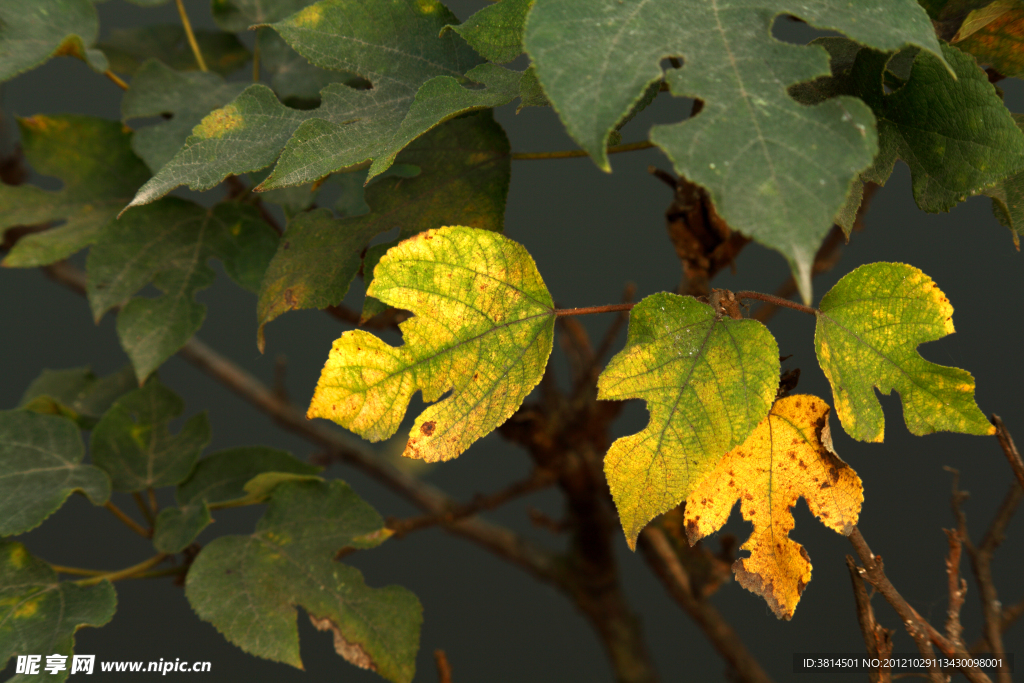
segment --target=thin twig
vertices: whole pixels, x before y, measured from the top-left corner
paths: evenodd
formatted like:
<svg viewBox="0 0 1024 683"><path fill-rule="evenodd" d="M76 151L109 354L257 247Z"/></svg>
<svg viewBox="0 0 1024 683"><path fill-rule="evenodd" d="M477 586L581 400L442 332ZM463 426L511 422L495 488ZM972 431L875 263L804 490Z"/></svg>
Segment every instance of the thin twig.
<svg viewBox="0 0 1024 683"><path fill-rule="evenodd" d="M78 585L84 587L98 584L104 580L112 582L135 577L144 573L148 570L165 560L169 556L165 553L160 553L140 563L124 569L94 576L74 582Z"/></svg>
<svg viewBox="0 0 1024 683"><path fill-rule="evenodd" d="M132 493L132 496L150 528L151 530L155 524L155 518L152 511L142 497L138 491Z"/></svg>
<svg viewBox="0 0 1024 683"><path fill-rule="evenodd" d="M562 151L527 153L511 153L511 159L516 160L529 160L575 158L589 156L588 152L584 150L560 150ZM607 147L606 154L613 154L646 149L656 146L648 141L641 141L639 142L631 143Z"/></svg>
<svg viewBox="0 0 1024 683"><path fill-rule="evenodd" d="M154 489L152 487L148 487L146 491L150 507L153 515L156 516L159 511L159 507Z"/></svg>
<svg viewBox="0 0 1024 683"><path fill-rule="evenodd" d="M967 587L966 580L961 578L959 568L962 551L962 544L957 530L945 530L949 547L949 553L946 561L947 575L947 589L949 597L949 605L947 610L946 631L946 637L959 648L966 650L966 647L962 640L963 628L960 619L960 614L965 598Z"/></svg>
<svg viewBox="0 0 1024 683"><path fill-rule="evenodd" d="M999 416L993 414L990 419L995 426L997 438L1020 486L1024 489L1024 462L1003 422Z"/></svg>
<svg viewBox="0 0 1024 683"><path fill-rule="evenodd" d="M816 315L820 312L815 308L803 305L783 298L768 294L750 291L741 291L733 293L736 299L752 299L766 302L778 307L787 307L805 313L812 315Z"/></svg>
<svg viewBox="0 0 1024 683"><path fill-rule="evenodd" d="M208 68L204 60L197 42L189 19L182 0L176 0L177 7L186 36L197 63L201 71L207 72Z"/></svg>
<svg viewBox="0 0 1024 683"><path fill-rule="evenodd" d="M851 577L857 613L858 622L867 651L871 658L880 662L885 662L891 654L892 644L890 636L891 632L877 624L869 596L852 557L847 554L846 563ZM891 667L880 665L879 669L873 669L868 672L871 683L891 683L892 678Z"/></svg>
<svg viewBox="0 0 1024 683"><path fill-rule="evenodd" d="M129 528L136 533L144 538L148 539L152 537L150 532L139 524L125 513L112 502L108 501L103 505Z"/></svg>
<svg viewBox="0 0 1024 683"><path fill-rule="evenodd" d="M639 544L644 556L671 596L690 617L694 620L717 651L734 669L740 681L747 683L768 683L772 680L742 643L738 635L709 600L697 599L691 587L689 577L661 529L651 525L644 529L639 538Z"/></svg>
<svg viewBox="0 0 1024 683"><path fill-rule="evenodd" d="M573 389L572 396L574 400L579 398L582 392L596 382L601 370L600 364L609 353L619 333L629 318L628 311L623 310L617 315L610 324L596 350L592 355L590 365L581 374L577 383ZM637 288L633 283L629 283L623 292L622 304L631 304Z"/></svg>
<svg viewBox="0 0 1024 683"><path fill-rule="evenodd" d="M51 569L58 573L82 576L99 576L107 574L109 572L102 570L94 570L60 565L50 564Z"/></svg>
<svg viewBox="0 0 1024 683"><path fill-rule="evenodd" d="M108 69L103 74L120 88L123 90L128 90L129 86L126 82L110 70Z"/></svg>
<svg viewBox="0 0 1024 683"><path fill-rule="evenodd" d="M632 303L622 303L620 304L611 304L607 305L578 308L564 309L556 309L554 314L558 317L567 316L585 315L610 312L616 312L629 311L636 305Z"/></svg>
<svg viewBox="0 0 1024 683"><path fill-rule="evenodd" d="M445 651L441 649L435 649L434 655L438 673L438 679L439 683L453 683L451 667L448 661Z"/></svg>

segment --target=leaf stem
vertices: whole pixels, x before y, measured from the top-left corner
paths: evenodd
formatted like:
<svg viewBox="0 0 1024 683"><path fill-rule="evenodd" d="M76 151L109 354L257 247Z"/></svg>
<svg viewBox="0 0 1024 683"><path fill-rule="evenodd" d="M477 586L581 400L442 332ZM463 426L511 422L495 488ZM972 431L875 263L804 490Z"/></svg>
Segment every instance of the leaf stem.
<svg viewBox="0 0 1024 683"><path fill-rule="evenodd" d="M152 538L150 532L140 525L119 508L113 502L109 501L104 504L104 507L112 513L129 528L136 533L144 538L148 539Z"/></svg>
<svg viewBox="0 0 1024 683"><path fill-rule="evenodd" d="M753 299L769 303L776 306L785 307L812 315L816 315L819 313L818 309L794 302L774 295L750 291L741 291L733 293L736 299Z"/></svg>
<svg viewBox="0 0 1024 683"><path fill-rule="evenodd" d="M110 70L108 69L103 74L120 88L123 90L128 90L129 86L126 82Z"/></svg>
<svg viewBox="0 0 1024 683"><path fill-rule="evenodd" d="M556 309L555 312L556 317L583 315L611 312L630 311L633 307L635 303L622 303L618 304L612 304L600 306L566 309Z"/></svg>
<svg viewBox="0 0 1024 683"><path fill-rule="evenodd" d="M204 60L197 42L189 19L182 0L176 0L176 4L188 41L197 63L201 71L207 72L208 68Z"/></svg>
<svg viewBox="0 0 1024 683"><path fill-rule="evenodd" d="M150 528L153 528L155 523L155 519L152 511L140 493L138 491L131 493L139 509L146 520Z"/></svg>
<svg viewBox="0 0 1024 683"><path fill-rule="evenodd" d="M103 573L84 579L74 582L81 587L95 585L105 580L112 582L129 578L133 578L144 573L161 562L169 556L165 553L160 553L140 563L124 569L107 573Z"/></svg>
<svg viewBox="0 0 1024 683"><path fill-rule="evenodd" d="M528 160L573 158L590 156L588 152L584 150L559 150L561 151L526 153L512 153L510 157L514 160ZM647 149L654 147L655 145L649 141L636 142L608 147L605 153L612 154Z"/></svg>
<svg viewBox="0 0 1024 683"><path fill-rule="evenodd" d="M99 576L109 573L102 570L94 570L60 565L50 564L50 566L55 572L72 575L85 576Z"/></svg>

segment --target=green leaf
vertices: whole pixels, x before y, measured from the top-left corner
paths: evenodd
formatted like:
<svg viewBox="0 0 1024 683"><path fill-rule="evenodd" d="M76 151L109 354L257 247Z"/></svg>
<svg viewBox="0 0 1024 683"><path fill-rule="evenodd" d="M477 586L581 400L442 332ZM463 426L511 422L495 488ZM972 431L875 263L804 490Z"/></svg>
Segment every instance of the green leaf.
<svg viewBox="0 0 1024 683"><path fill-rule="evenodd" d="M993 199L992 205L993 213L1000 223L1010 229L1013 234L1014 242L1019 251L1019 236L1024 233L1024 170L1008 177L985 190L984 194ZM1012 116L1019 129L1024 130L1024 115L1015 113Z"/></svg>
<svg viewBox="0 0 1024 683"><path fill-rule="evenodd" d="M317 0L212 0L211 8L214 20L221 29L230 32L238 32L248 30L252 25L272 23L285 18L309 5L314 4Z"/></svg>
<svg viewBox="0 0 1024 683"><path fill-rule="evenodd" d="M523 42L524 24L534 0L501 0L477 11L463 24L450 25L445 27L458 33L482 56L491 62L502 64L512 61L524 51Z"/></svg>
<svg viewBox="0 0 1024 683"><path fill-rule="evenodd" d="M682 56L685 65L664 75L673 95L698 98L705 103L699 115L678 124L653 126L650 139L670 156L678 173L708 190L718 213L731 227L782 253L790 264L805 301L811 299L810 270L816 250L845 199L852 179L871 162L876 150L872 115L861 102L844 97L812 107L801 106L788 95L787 87L828 73L825 52L817 46L795 46L772 38L771 26L778 14L791 14L819 28L839 30L860 43L888 51L911 43L941 55L928 15L912 0L743 0L725 5L698 0L537 0L528 18L525 42L541 85L571 135L602 169L609 170L605 149L612 130L652 83L663 77L660 61L668 55Z"/></svg>
<svg viewBox="0 0 1024 683"><path fill-rule="evenodd" d="M126 29L112 29L108 38L97 45L108 57L112 71L133 76L143 63L150 59L157 59L176 71L193 71L199 68L181 24L160 24ZM210 71L226 76L240 68L252 58L248 50L233 33L196 29L194 33L198 46Z"/></svg>
<svg viewBox="0 0 1024 683"><path fill-rule="evenodd" d="M496 100L509 101L517 94L503 91L512 78L497 78L493 69L476 75L489 78L484 90L450 89L448 80L437 81L425 93L414 114L410 110L421 86L436 77L450 77L462 83L466 71L481 61L457 34L450 33L438 38L438 32L456 18L435 0L370 0L359 4L342 0L324 0L271 26L296 50L318 67L356 74L371 81L372 89L356 89L340 83L330 84L321 91L322 106L309 112L283 106L268 87L251 85L234 102L208 115L195 129L175 158L138 192L131 207L151 202L183 183L194 189L209 189L229 175L255 171L280 161L259 189L306 184L342 169L372 160L370 178L386 170L408 139L468 109L491 107ZM406 115L413 117L399 136Z"/></svg>
<svg viewBox="0 0 1024 683"><path fill-rule="evenodd" d="M191 476L179 485L176 491L176 499L179 506L185 506L198 501L210 503L223 503L247 498L250 494L244 488L247 483L259 474L270 472L289 473L303 475L314 475L319 472L320 468L301 461L285 451L258 446L233 448L214 453L199 461Z"/></svg>
<svg viewBox="0 0 1024 683"><path fill-rule="evenodd" d="M91 429L117 398L139 386L131 366L125 366L122 370L102 378L98 377L87 367L64 370L45 370L30 385L19 402L19 408L43 414L59 415L75 421L81 429Z"/></svg>
<svg viewBox="0 0 1024 683"><path fill-rule="evenodd" d="M420 389L424 402L433 403L451 391L450 395L418 415L403 455L431 462L452 459L507 420L541 379L552 347L555 318L552 300L529 254L521 245L493 232L458 226L423 232L393 247L378 263L368 295L415 315L399 325L406 343L396 349L363 330L348 331L335 341L306 416L328 418L374 442L395 434L413 394Z"/></svg>
<svg viewBox="0 0 1024 683"><path fill-rule="evenodd" d="M931 279L917 268L901 263L875 263L862 266L843 277L822 299L817 317L815 344L818 361L832 386L836 411L844 428L854 439L881 443L884 433L884 416L874 388L886 396L895 388L902 399L905 421L910 432L918 436L941 430L973 434L992 434L996 430L979 410L974 398L975 383L970 373L960 369L941 366L925 360L915 350L919 344L941 338L955 331L951 319L953 308Z"/></svg>
<svg viewBox="0 0 1024 683"><path fill-rule="evenodd" d="M267 510L252 535L218 537L204 548L189 570L185 595L201 619L209 621L231 642L251 654L301 668L295 607L302 606L317 629L333 631L336 651L353 664L376 671L386 679L403 683L413 680L422 614L421 607L414 594L396 585L378 589L367 587L359 571L334 559L342 548L368 548L376 546L389 535L380 516L342 481L285 483L275 489Z"/></svg>
<svg viewBox="0 0 1024 683"><path fill-rule="evenodd" d="M97 506L109 500L111 483L103 471L91 465L81 464L85 453L79 430L74 423L62 417L16 410L0 412L0 535L5 536L26 532L36 527L61 506L72 492L81 491Z"/></svg>
<svg viewBox="0 0 1024 683"><path fill-rule="evenodd" d="M115 590L108 581L84 588L70 582L59 582L56 573L47 563L30 555L23 544L11 541L0 541L0 668L6 667L11 658L20 655L42 655L39 676L15 676L11 681L46 681L55 683L66 679L70 669L76 631L84 626L100 627L112 620L117 601ZM67 655L67 670L54 674L45 673L46 656L51 654Z"/></svg>
<svg viewBox="0 0 1024 683"><path fill-rule="evenodd" d="M117 329L120 340L140 379L145 379L198 330L205 316L205 306L195 301L194 293L212 284L215 272L206 264L209 258L218 257L224 260L227 272L244 286L254 290L276 247L277 234L261 219L255 207L234 203L220 203L211 210L178 198L169 198L106 224L89 255L87 292L91 308L97 321L110 309L123 303L150 282L165 293L154 299L140 297L129 300L118 313Z"/></svg>
<svg viewBox="0 0 1024 683"><path fill-rule="evenodd" d="M55 192L28 185L14 186L0 185L0 234L9 227L64 221L58 227L22 237L2 262L7 267L32 267L48 264L67 257L92 243L101 227L112 219L151 173L130 149L130 134L120 123L91 117L72 115L51 116L39 115L19 120L22 144L27 162L41 175L54 176L63 181L65 187Z"/></svg>
<svg viewBox="0 0 1024 683"><path fill-rule="evenodd" d="M299 215L289 226L261 286L258 309L260 350L264 349L263 326L289 310L326 307L340 303L359 268L362 250L374 236L399 227L399 240L449 223L501 232L511 170L508 140L501 128L487 112L449 122L410 145L400 156L400 164L417 166L421 172L414 177L391 177L378 179L366 189L366 201L371 213L336 221L326 209ZM368 282L372 270L363 269Z"/></svg>
<svg viewBox="0 0 1024 683"><path fill-rule="evenodd" d="M79 57L95 70L101 73L107 69L107 61L102 52L89 48L95 41L98 31L98 16L90 0L0 0L0 82L41 65L53 56L66 55Z"/></svg>
<svg viewBox="0 0 1024 683"><path fill-rule="evenodd" d="M205 412L188 419L177 435L171 435L168 428L170 422L184 411L184 401L153 377L141 388L118 399L92 431L90 449L93 462L109 474L115 490L132 491L178 484L188 478L202 449L210 441L210 427Z"/></svg>
<svg viewBox="0 0 1024 683"><path fill-rule="evenodd" d="M354 74L316 67L290 47L278 34L266 28L262 28L258 30L262 66L271 76L271 86L281 102L298 109L312 109L319 105L321 100L320 91L331 83L342 83L355 88L363 87L365 82Z"/></svg>
<svg viewBox="0 0 1024 683"><path fill-rule="evenodd" d="M206 526L213 522L206 502L201 501L178 508L165 508L160 512L155 521L153 537L154 547L160 552L171 554L180 552L190 545Z"/></svg>
<svg viewBox="0 0 1024 683"><path fill-rule="evenodd" d="M650 421L642 432L615 440L604 459L605 472L629 546L634 549L638 534L652 518L679 505L728 450L742 443L766 416L777 393L780 366L778 348L773 335L760 323L751 319L737 321L692 298L659 292L644 299L631 310L626 347L613 357L598 379L598 399L606 400L644 399L650 413Z"/></svg>
<svg viewBox="0 0 1024 683"><path fill-rule="evenodd" d="M136 118L171 115L170 119L154 125L137 129L132 139L132 149L155 173L175 155L195 126L211 111L233 100L246 86L241 83L227 83L217 74L200 72L180 73L153 59L146 62L139 68L122 100L121 110L124 121Z"/></svg>

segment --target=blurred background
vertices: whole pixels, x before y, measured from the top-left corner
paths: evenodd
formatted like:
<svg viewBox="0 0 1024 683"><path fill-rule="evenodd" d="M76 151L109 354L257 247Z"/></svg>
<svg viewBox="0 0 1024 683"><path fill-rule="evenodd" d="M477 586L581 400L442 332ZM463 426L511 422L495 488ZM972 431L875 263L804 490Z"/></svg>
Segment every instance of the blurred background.
<svg viewBox="0 0 1024 683"><path fill-rule="evenodd" d="M437 647L446 650L456 683L612 681L606 657L589 625L563 595L461 539L431 528L345 559L362 570L370 586L399 583L417 594L425 610L416 681L437 680L432 654ZM957 333L920 349L927 360L966 369L976 377L978 403L986 414L997 413L1024 443L1024 359L1020 351L1024 320L1024 266L1007 230L993 218L988 198L972 198L947 214L925 215L912 202L909 171L901 162L889 183L875 195L860 233L855 233L834 270L815 280L815 302L842 276L865 262L908 262L931 276L953 304ZM559 307L618 303L628 282L636 284L637 298L677 287L681 270L664 225L672 190L648 173L648 165L671 171L667 158L655 149L612 156L613 174L604 174L588 159L514 161L505 233L528 247ZM912 437L903 422L899 398L882 397L887 423L885 444L854 443L832 418L836 451L860 474L866 490L860 528L901 594L936 626L944 622L947 602L944 527L952 528L949 466L960 470L970 534L978 542L1012 480L996 439L947 434ZM105 660L206 660L212 662L211 681L382 681L335 655L329 634L315 631L301 610L298 621L305 672L245 655L192 613L181 588L164 579L118 582L118 610L109 626L78 631L75 651ZM814 575L791 622L777 620L761 598L730 582L712 599L775 680L867 680L864 673L792 674L793 652L863 653L844 556L853 552L847 540L820 526L802 500L794 510L797 528L790 534L810 552ZM33 270L2 269L0 278L0 408L12 408L39 371L89 365L101 376L128 362L117 341L112 314L94 325L86 301ZM319 311L291 312L268 325L266 354L256 350L255 298L222 276L198 297L209 309L199 337L269 384L279 357L287 359L287 391L297 405L307 404L332 343L347 327ZM724 680L725 666L698 629L673 603L644 562L618 539L624 587L641 621L663 681ZM151 547L103 510L76 495L42 526L20 538L34 554L52 563L113 569L133 564L152 554ZM11 117L76 112L119 120L121 90L76 59L59 58L2 86L5 133L17 136ZM263 444L308 457L315 450L176 356L160 368L160 379L186 400L186 416L208 410L214 435L206 453L232 446ZM492 433L454 462L430 468L421 475L460 501L494 491L529 474L530 456ZM783 309L769 323L789 367L803 370L797 392L817 394L832 404L831 391L814 358L812 318ZM516 152L576 149L551 108L529 108L516 115L515 104L495 110ZM753 243L713 286L773 292L789 275L782 257ZM548 489L485 515L550 548L562 548L565 539L531 525L525 510L530 505L557 519L562 515L559 493ZM1018 515L992 567L1004 605L1024 598L1024 527ZM99 4L102 39L111 29L179 21L173 3L149 9L115 0ZM409 504L358 472L335 465L325 475L345 479L385 517L417 514ZM623 129L623 143L645 139L650 125L682 120L692 103L665 94ZM227 533L250 533L263 508L218 511L199 543ZM963 620L968 643L981 632L977 592L965 560L962 568L970 582ZM631 401L613 428L617 437L643 429L648 417L641 401ZM895 614L877 597L875 609L882 624L896 630L896 651L916 652ZM804 43L820 33L785 19L776 21L776 37ZM214 28L206 0L185 2L196 28ZM1024 92L1019 81L1001 81L1011 111L1024 111ZM1024 625L1018 623L1006 635L1006 651L1024 654ZM452 0L446 4L463 20L486 3L481 0ZM577 318L599 340L613 315ZM751 529L735 510L724 531L744 541ZM345 302L359 310L364 292L357 278ZM564 383L567 367L556 343L553 359ZM206 194L180 193L206 203L221 196L218 189ZM155 674L121 674L117 681L150 680ZM34 176L30 181L52 189L60 183ZM245 67L228 80L249 80ZM385 443L381 450L399 451L401 444ZM407 424L422 407L414 400Z"/></svg>

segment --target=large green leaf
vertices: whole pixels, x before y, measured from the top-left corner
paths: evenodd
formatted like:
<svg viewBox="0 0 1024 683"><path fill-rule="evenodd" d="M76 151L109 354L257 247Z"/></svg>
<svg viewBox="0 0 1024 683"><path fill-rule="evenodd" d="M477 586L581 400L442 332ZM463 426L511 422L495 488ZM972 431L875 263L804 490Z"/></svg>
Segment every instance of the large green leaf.
<svg viewBox="0 0 1024 683"><path fill-rule="evenodd" d="M0 230L21 225L38 225L56 221L64 221L57 227L22 237L1 263L10 267L31 267L48 264L67 257L93 242L100 228L114 217L150 174L144 163L137 158L130 148L130 133L118 122L76 115L48 116L40 115L18 120L26 160L40 174L60 178L65 186L56 192L29 185L14 186L0 185Z"/></svg>
<svg viewBox="0 0 1024 683"><path fill-rule="evenodd" d="M76 423L62 417L16 410L0 412L0 536L19 534L36 527L61 506L72 492L81 491L95 504L103 504L109 499L111 482L103 471L91 465L81 464L85 451Z"/></svg>
<svg viewBox="0 0 1024 683"><path fill-rule="evenodd" d="M416 141L399 155L401 164L419 168L415 177L387 177L375 181L365 190L370 213L335 221L326 210L302 214L290 223L261 288L258 310L260 348L264 348L263 325L287 311L308 308L322 308L340 303L360 266L362 249L375 236L398 227L400 240L431 228L453 223L501 232L511 169L508 140L500 127L487 112L449 122ZM373 267L363 271L369 282Z"/></svg>
<svg viewBox="0 0 1024 683"><path fill-rule="evenodd" d="M132 139L132 148L155 173L175 155L195 126L211 111L233 100L246 86L241 83L226 83L218 74L199 72L183 73L175 71L153 58L145 62L139 69L132 80L131 87L122 99L121 112L124 120L147 117L171 116L170 120L137 129Z"/></svg>
<svg viewBox="0 0 1024 683"><path fill-rule="evenodd" d="M525 42L541 85L572 136L604 170L609 168L604 148L612 131L652 83L663 77L660 61L670 55L682 56L684 66L664 74L673 95L698 98L705 103L699 114L679 124L653 126L650 139L670 156L677 172L707 189L719 214L730 226L781 252L790 264L805 301L811 297L810 270L817 249L858 172L870 164L876 150L873 118L862 102L843 97L810 107L800 105L787 94L787 86L829 73L826 54L820 47L786 44L771 37L771 26L778 14L791 14L819 28L839 30L857 41L886 51L913 43L941 55L929 18L913 0L740 0L728 3L699 0L537 0L528 18Z"/></svg>
<svg viewBox="0 0 1024 683"><path fill-rule="evenodd" d="M388 680L405 683L413 679L422 615L418 599L407 590L396 585L378 589L367 587L359 571L334 559L341 548L373 548L389 536L379 515L342 481L286 483L276 487L266 512L252 535L218 537L204 548L189 570L185 594L199 617L212 623L228 640L251 654L301 668L295 607L302 606L317 629L333 631L335 650L352 664L375 671Z"/></svg>
<svg viewBox="0 0 1024 683"><path fill-rule="evenodd" d="M301 475L314 475L322 469L301 461L285 451L266 447L239 447L217 452L199 461L192 475L178 486L175 497L179 505L184 506L201 500L210 503L223 503L247 498L250 494L245 488L246 484L259 474L270 472L291 473Z"/></svg>
<svg viewBox="0 0 1024 683"><path fill-rule="evenodd" d="M118 399L92 431L90 449L93 462L108 473L116 490L133 491L177 484L185 480L191 473L201 450L210 441L210 427L205 412L191 417L174 436L169 431L169 423L183 412L185 403L154 376L142 387Z"/></svg>
<svg viewBox="0 0 1024 683"><path fill-rule="evenodd" d="M101 51L91 48L98 34L98 16L90 0L0 0L0 82L5 81L25 71L35 68L54 56L69 55L79 57L95 70L101 72L107 69L107 60Z"/></svg>
<svg viewBox="0 0 1024 683"><path fill-rule="evenodd" d="M413 394L419 389L425 402L434 402L452 393L416 417L404 455L430 462L455 458L510 417L542 377L552 346L555 317L552 300L530 256L522 246L494 232L458 226L423 232L393 247L378 263L368 295L415 315L399 325L406 343L396 349L363 330L348 331L335 341L306 416L328 418L372 441L385 440L397 431Z"/></svg>
<svg viewBox="0 0 1024 683"><path fill-rule="evenodd" d="M518 96L520 74L491 65L466 73L481 60L453 31L438 38L438 32L456 18L435 0L373 0L359 4L344 0L325 0L271 26L300 54L319 67L358 75L370 81L372 88L358 89L336 82L321 90L321 107L306 112L283 106L268 87L253 84L232 103L208 115L193 131L180 152L132 199L132 207L151 202L183 183L194 189L210 189L229 174L251 172L278 163L259 189L307 184L339 170L372 160L369 178L386 171L405 144L438 124L461 113L508 102ZM484 84L482 90L462 87L468 79Z"/></svg>
<svg viewBox="0 0 1024 683"><path fill-rule="evenodd" d="M818 361L832 386L836 411L845 430L857 440L882 442L884 433L884 417L875 389L886 395L896 388L902 400L905 420L910 432L919 436L941 430L975 434L992 434L995 430L974 401L974 378L964 370L938 365L925 360L916 351L917 345L953 334L952 306L931 279L917 268L901 263L875 263L862 266L843 277L822 299L816 325L815 344Z"/></svg>
<svg viewBox="0 0 1024 683"><path fill-rule="evenodd" d="M19 655L40 655L38 675L18 675L10 679L14 683L39 682L56 683L66 679L70 671L76 631L85 626L99 627L108 623L114 615L117 599L113 586L108 582L84 588L70 582L59 582L56 573L47 563L30 555L22 543L0 540L0 668L5 668L12 657ZM45 672L46 656L53 654L67 656L65 670L52 674Z"/></svg>
<svg viewBox="0 0 1024 683"><path fill-rule="evenodd" d="M1019 247L1019 236L1024 233L1024 170L1006 178L985 190L985 194L993 199L993 212L999 222L1011 230L1014 236L1014 243ZM1018 127L1024 132L1024 114L1013 113L1013 118Z"/></svg>
<svg viewBox="0 0 1024 683"><path fill-rule="evenodd" d="M450 25L450 29L460 34L481 56L492 62L502 64L512 61L524 52L523 37L526 16L534 0L501 0L477 11L463 24Z"/></svg>
<svg viewBox="0 0 1024 683"><path fill-rule="evenodd" d="M131 366L125 366L122 370L102 378L98 377L87 367L64 370L44 370L30 385L23 395L19 404L20 408L44 414L61 415L73 420L83 429L91 429L117 398L139 386Z"/></svg>
<svg viewBox="0 0 1024 683"><path fill-rule="evenodd" d="M169 198L106 224L87 260L87 293L94 316L98 320L110 309L127 301L118 314L117 329L122 345L130 359L140 380L144 380L198 330L205 316L205 306L195 301L194 293L212 284L215 272L206 264L210 257L224 260L227 272L245 287L256 287L276 247L277 234L261 219L255 207L234 203L220 203L211 210L178 198ZM165 293L156 298L139 297L127 300L151 282Z"/></svg>
<svg viewBox="0 0 1024 683"><path fill-rule="evenodd" d="M661 292L645 298L631 310L626 347L613 357L598 379L598 398L604 400L644 399L651 417L644 431L615 440L604 459L605 472L629 546L634 549L637 536L650 519L679 505L728 450L742 443L766 416L777 393L780 366L778 347L771 333L758 321L733 319L692 298Z"/></svg>
<svg viewBox="0 0 1024 683"><path fill-rule="evenodd" d="M113 29L106 40L101 41L97 46L104 51L114 72L134 75L142 64L150 59L158 59L173 69L180 71L193 71L199 68L183 27L178 23L151 25L126 29ZM251 58L250 52L233 33L196 29L194 35L205 62L210 70L225 76L239 69Z"/></svg>

